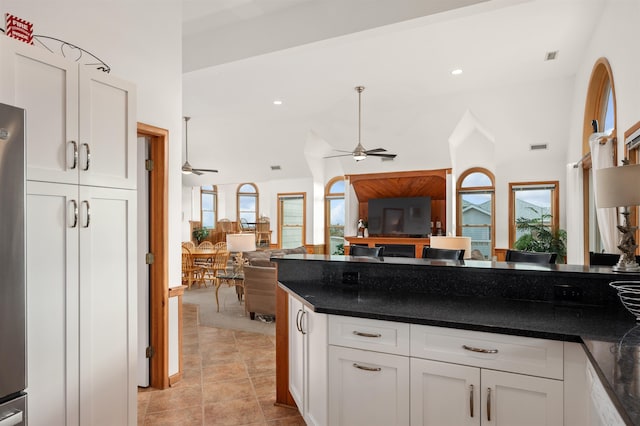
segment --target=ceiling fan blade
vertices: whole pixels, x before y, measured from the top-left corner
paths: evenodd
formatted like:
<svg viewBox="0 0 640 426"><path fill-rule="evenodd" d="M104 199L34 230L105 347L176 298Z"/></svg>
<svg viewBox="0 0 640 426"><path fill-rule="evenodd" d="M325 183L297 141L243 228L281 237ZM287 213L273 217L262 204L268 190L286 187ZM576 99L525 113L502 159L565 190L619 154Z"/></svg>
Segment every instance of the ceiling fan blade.
<svg viewBox="0 0 640 426"><path fill-rule="evenodd" d="M398 155L394 154L390 154L374 153L367 153L367 156L373 156L389 158L394 158Z"/></svg>
<svg viewBox="0 0 640 426"><path fill-rule="evenodd" d="M214 169L208 169L196 168L191 169L195 172L202 172L199 174L205 173L203 172L218 173L218 170Z"/></svg>
<svg viewBox="0 0 640 426"><path fill-rule="evenodd" d="M365 153L368 154L380 152L386 152L387 150L383 148L377 148L375 149L365 150Z"/></svg>
<svg viewBox="0 0 640 426"><path fill-rule="evenodd" d="M350 156L353 154L349 151L341 151L343 152L347 152L347 154L340 154L328 156L322 157L324 158L328 158L343 157Z"/></svg>
<svg viewBox="0 0 640 426"><path fill-rule="evenodd" d="M192 169L191 172L192 174L196 175L200 176L198 175L203 175L203 172L202 172L197 169Z"/></svg>

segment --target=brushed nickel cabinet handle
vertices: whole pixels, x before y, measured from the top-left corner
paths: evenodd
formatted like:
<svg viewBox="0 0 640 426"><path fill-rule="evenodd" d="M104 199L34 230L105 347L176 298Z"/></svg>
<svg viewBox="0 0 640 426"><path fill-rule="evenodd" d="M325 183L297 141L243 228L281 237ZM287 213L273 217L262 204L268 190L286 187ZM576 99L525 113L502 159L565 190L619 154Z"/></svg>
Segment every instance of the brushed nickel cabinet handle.
<svg viewBox="0 0 640 426"><path fill-rule="evenodd" d="M296 327L298 331L302 333L302 329L300 323L300 317L303 311L300 309L299 309L296 316Z"/></svg>
<svg viewBox="0 0 640 426"><path fill-rule="evenodd" d="M378 333L369 333L365 332L353 331L353 334L358 336L372 338L378 338L382 337L382 335Z"/></svg>
<svg viewBox="0 0 640 426"><path fill-rule="evenodd" d="M491 421L491 388L487 388L487 421Z"/></svg>
<svg viewBox="0 0 640 426"><path fill-rule="evenodd" d="M82 146L85 147L86 153L86 161L85 166L83 169L84 171L88 171L90 166L90 156L91 158L90 148L88 144L87 143L83 143Z"/></svg>
<svg viewBox="0 0 640 426"><path fill-rule="evenodd" d="M70 168L72 170L76 168L78 163L78 146L76 141L70 141L69 143L72 145L73 149L73 162Z"/></svg>
<svg viewBox="0 0 640 426"><path fill-rule="evenodd" d="M78 204L76 200L70 200L70 203L74 205L73 206L74 220L72 225L70 225L70 228L76 228L78 223Z"/></svg>
<svg viewBox="0 0 640 426"><path fill-rule="evenodd" d="M470 417L473 418L474 416L474 403L473 399L474 393L474 385L470 385L470 395L469 399L470 409Z"/></svg>
<svg viewBox="0 0 640 426"><path fill-rule="evenodd" d="M353 363L353 367L366 371L377 372L381 371L381 368L379 367L371 367L360 365L356 363Z"/></svg>
<svg viewBox="0 0 640 426"><path fill-rule="evenodd" d="M492 354L498 353L498 349L487 349L474 347L466 345L462 345L463 349L470 351L481 353Z"/></svg>
<svg viewBox="0 0 640 426"><path fill-rule="evenodd" d="M82 203L86 206L86 222L84 226L83 224L83 228L88 228L90 224L91 217L90 206L89 202L86 200L85 199Z"/></svg>

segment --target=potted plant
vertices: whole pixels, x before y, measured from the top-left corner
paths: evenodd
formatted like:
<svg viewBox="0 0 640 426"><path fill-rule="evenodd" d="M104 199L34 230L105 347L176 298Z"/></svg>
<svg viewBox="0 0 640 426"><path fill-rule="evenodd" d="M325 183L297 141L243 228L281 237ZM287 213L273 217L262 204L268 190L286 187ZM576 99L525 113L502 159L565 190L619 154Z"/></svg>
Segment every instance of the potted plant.
<svg viewBox="0 0 640 426"><path fill-rule="evenodd" d="M566 241L567 235L565 230L561 229L553 229L549 224L550 220L552 216L543 212L542 209L538 210L532 207L528 207L540 217L527 218L521 217L516 220L516 229L527 232L518 238L514 245L515 249L524 251L557 253L557 263L564 263L566 258Z"/></svg>
<svg viewBox="0 0 640 426"><path fill-rule="evenodd" d="M209 234L209 230L206 228L197 228L193 230L192 234L193 238L195 238L198 243L199 244L206 239L206 238Z"/></svg>

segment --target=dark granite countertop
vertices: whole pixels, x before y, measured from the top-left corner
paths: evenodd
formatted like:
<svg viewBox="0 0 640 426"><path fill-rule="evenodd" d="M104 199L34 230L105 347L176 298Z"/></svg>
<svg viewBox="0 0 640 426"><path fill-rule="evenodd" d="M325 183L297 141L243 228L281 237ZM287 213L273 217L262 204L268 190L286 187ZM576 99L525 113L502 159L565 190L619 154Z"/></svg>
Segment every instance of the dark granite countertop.
<svg viewBox="0 0 640 426"><path fill-rule="evenodd" d="M385 262L340 256L289 256L278 260L280 285L316 312L524 336L582 343L610 397L627 423L640 426L640 330L631 314L622 308L614 291L612 297L606 282L618 279L639 279L635 276L612 274L609 269L562 265L540 266L533 265L517 266L503 262L467 262L463 265L452 262L426 262L421 259L395 259ZM543 282L554 283L558 276L563 278L562 283L579 286L589 295L577 303L554 300L544 288ZM358 284L342 283L344 271L359 272ZM538 288L533 293L527 288L521 294L516 292L514 281L524 281L523 287ZM504 291L486 289L503 285L511 288L507 294L523 297L504 297ZM446 287L440 282L447 279Z"/></svg>

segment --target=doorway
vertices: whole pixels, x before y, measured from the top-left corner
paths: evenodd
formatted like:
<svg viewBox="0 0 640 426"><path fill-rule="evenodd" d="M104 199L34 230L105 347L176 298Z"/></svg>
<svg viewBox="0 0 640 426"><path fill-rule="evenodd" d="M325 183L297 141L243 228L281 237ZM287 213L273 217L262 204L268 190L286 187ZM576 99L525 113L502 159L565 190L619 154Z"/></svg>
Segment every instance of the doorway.
<svg viewBox="0 0 640 426"><path fill-rule="evenodd" d="M146 317L147 321L143 318L139 325L139 345L141 353L148 359L148 367L145 369L147 362L142 361L141 369L148 371L148 385L157 389L169 388L168 365L168 196L168 130L141 123L137 123L137 131L140 147L139 151L148 154L139 160L139 168L146 169L146 178L139 180L139 229L147 230L146 237L140 239L148 244L148 251L142 253L139 268L145 272L138 285L145 287L139 289L138 310L143 313L147 312ZM143 278L148 273L148 281ZM144 383L144 377L138 381Z"/></svg>

